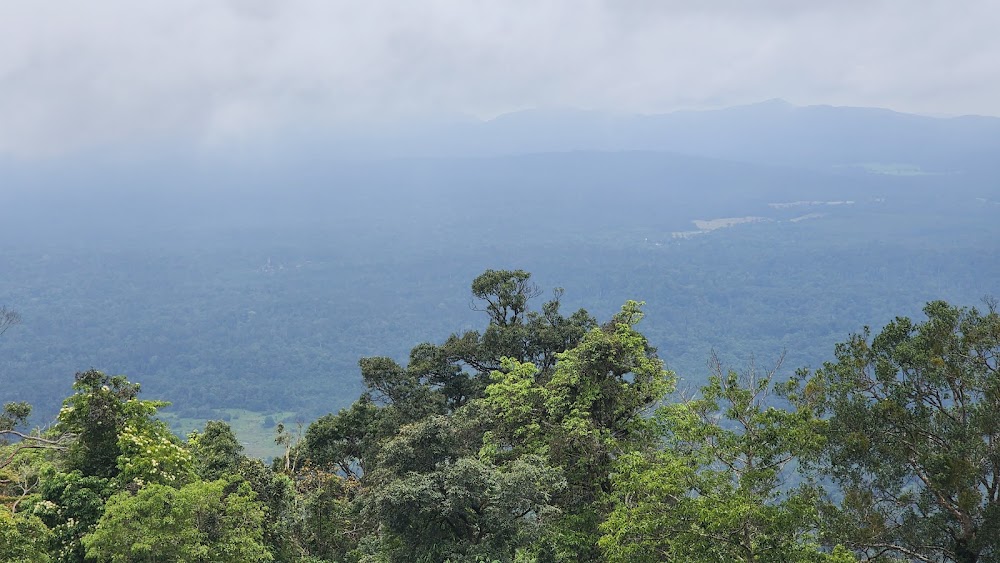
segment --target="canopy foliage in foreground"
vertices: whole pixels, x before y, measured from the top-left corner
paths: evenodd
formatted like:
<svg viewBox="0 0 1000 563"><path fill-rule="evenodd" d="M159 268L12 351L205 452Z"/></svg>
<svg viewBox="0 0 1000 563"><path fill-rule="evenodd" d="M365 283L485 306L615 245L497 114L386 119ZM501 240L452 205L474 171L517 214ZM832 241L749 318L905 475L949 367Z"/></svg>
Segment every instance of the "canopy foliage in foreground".
<svg viewBox="0 0 1000 563"><path fill-rule="evenodd" d="M836 348L836 359L811 376L803 372L792 392L800 408L828 418L823 435L828 444L814 464L818 472L834 481L843 500L823 505L827 536L875 559L891 556L922 561L997 561L1000 556L1000 322L1000 315L991 303L986 313L937 301L925 306L926 322L920 323L898 317L873 338L867 328Z"/></svg>
<svg viewBox="0 0 1000 563"><path fill-rule="evenodd" d="M986 314L937 302L927 304L925 323L899 318L873 337L868 329L836 348L837 361L781 384L778 371L730 370L714 359L709 383L697 396L681 400L671 395L676 379L638 328L643 304L631 300L603 324L582 309L567 316L560 312L561 289L536 311L530 301L540 293L524 271L489 270L473 282L473 294L489 320L485 328L414 346L405 365L383 356L359 361L365 391L351 407L315 420L298 438L280 425L277 438L287 452L271 466L247 458L228 424L213 421L184 441L168 432L155 413L165 403L140 399L138 384L94 370L80 373L51 431L22 431L30 407L12 402L0 418L0 433L23 440L0 444L0 561L297 561L301 562L590 561L768 562L935 561L974 563L997 561L1000 417L1000 319L992 307Z"/></svg>

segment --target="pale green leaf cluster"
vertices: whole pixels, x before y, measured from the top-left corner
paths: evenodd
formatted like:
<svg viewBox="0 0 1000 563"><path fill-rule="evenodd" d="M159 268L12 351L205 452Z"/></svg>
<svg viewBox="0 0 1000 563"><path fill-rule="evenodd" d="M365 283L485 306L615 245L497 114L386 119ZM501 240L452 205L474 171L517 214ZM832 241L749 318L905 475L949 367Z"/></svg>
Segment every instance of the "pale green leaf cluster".
<svg viewBox="0 0 1000 563"><path fill-rule="evenodd" d="M163 484L178 486L188 483L195 478L194 461L189 449L160 421L144 419L129 422L119 436L118 445L121 452L116 461L120 472L115 479L121 488L132 485L140 487L149 484Z"/></svg>

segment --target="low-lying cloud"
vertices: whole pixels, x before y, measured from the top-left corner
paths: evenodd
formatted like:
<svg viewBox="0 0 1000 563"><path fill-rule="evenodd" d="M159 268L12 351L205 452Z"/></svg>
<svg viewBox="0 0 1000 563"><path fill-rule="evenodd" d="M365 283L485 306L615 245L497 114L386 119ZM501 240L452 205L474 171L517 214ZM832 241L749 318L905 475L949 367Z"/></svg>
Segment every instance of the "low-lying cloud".
<svg viewBox="0 0 1000 563"><path fill-rule="evenodd" d="M1000 56L1000 5L986 0L959 2L890 0L827 2L721 0L717 2L577 0L472 2L461 0L339 2L326 0L276 1L259 0L140 2L105 0L101 2L2 2L0 29L0 153L41 156L78 148L162 138L179 138L204 145L269 135L292 127L334 128L342 125L446 115L486 117L528 107L570 107L644 113L741 104L779 96L799 104L870 105L923 113L1000 115L1000 75L994 71Z"/></svg>

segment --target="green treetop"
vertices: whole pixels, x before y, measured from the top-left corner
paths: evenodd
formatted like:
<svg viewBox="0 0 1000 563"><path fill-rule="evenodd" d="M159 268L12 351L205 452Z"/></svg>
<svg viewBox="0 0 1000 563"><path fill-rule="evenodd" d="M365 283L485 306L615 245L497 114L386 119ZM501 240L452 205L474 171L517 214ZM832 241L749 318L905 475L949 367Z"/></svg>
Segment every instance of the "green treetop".
<svg viewBox="0 0 1000 563"><path fill-rule="evenodd" d="M926 322L916 323L907 318L897 318L872 339L868 329L836 347L836 359L809 377L803 372L795 397L801 405L829 418L824 435L828 444L819 461L819 470L830 476L842 491L842 501L830 505L826 515L832 541L843 542L868 558L899 557L910 560L973 563L1000 559L1000 320L1000 316L992 305L986 314L936 301L925 306Z"/></svg>

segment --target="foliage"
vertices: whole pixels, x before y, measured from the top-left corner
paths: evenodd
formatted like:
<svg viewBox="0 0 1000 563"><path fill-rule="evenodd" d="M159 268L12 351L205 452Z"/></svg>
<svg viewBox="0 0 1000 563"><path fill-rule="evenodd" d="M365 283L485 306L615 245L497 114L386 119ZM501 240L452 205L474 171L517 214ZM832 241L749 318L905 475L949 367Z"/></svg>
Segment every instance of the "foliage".
<svg viewBox="0 0 1000 563"><path fill-rule="evenodd" d="M357 479L365 474L367 462L374 459L380 433L378 429L379 418L385 416L369 397L363 396L350 407L335 414L328 414L311 423L305 433L305 447L312 463L320 467L332 468L343 475Z"/></svg>
<svg viewBox="0 0 1000 563"><path fill-rule="evenodd" d="M10 402L4 404L2 413L0 413L0 432L5 433L2 435L6 438L6 434L12 431L19 426L25 424L31 413L32 408L28 403L22 402Z"/></svg>
<svg viewBox="0 0 1000 563"><path fill-rule="evenodd" d="M491 377L533 359L543 368L525 368L551 379L561 352L582 342L597 323L582 309L568 318L559 313L560 291L538 311L528 310L528 301L539 294L526 271L489 270L473 281L473 293L490 319L486 331L454 334L441 345L422 343L412 349L407 367L387 357L363 358L359 363L367 391L348 409L319 419L307 429L303 449L309 471L333 471L346 479L338 490L355 492L340 496L325 494L326 501L355 506L368 534L355 538L355 556L406 559L417 555L427 560L480 557L511 561L515 553L529 551L560 512L554 502L566 490L563 469L551 464L538 448L518 447L518 455L496 456L484 440L503 416L485 397ZM637 388L647 374L638 369ZM614 376L626 375L629 366ZM501 393L493 388L494 399Z"/></svg>
<svg viewBox="0 0 1000 563"><path fill-rule="evenodd" d="M564 557L597 558L597 527L606 512L604 497L611 490L610 473L614 460L630 451L651 446L650 426L642 414L672 388L674 380L643 335L633 327L642 317L640 302L628 301L611 321L586 333L576 346L557 355L558 361L549 377L539 372L533 365L506 358L503 371L494 371L483 402L495 425L485 432L481 453L488 459L516 459L523 454L542 455L550 465L560 468L567 481L567 488L557 496L556 504L563 509L562 521L547 539Z"/></svg>
<svg viewBox="0 0 1000 563"><path fill-rule="evenodd" d="M195 432L188 436L188 447L194 460L195 469L199 478L208 481L220 479L225 475L235 473L243 458L242 452L244 448L228 424L221 421L209 421L201 433Z"/></svg>
<svg viewBox="0 0 1000 563"><path fill-rule="evenodd" d="M43 477L42 472L49 464L45 450L30 450L19 455L10 463L0 469L0 506L4 506L14 514L27 510L39 499L39 491Z"/></svg>
<svg viewBox="0 0 1000 563"><path fill-rule="evenodd" d="M531 275L523 270L488 270L475 278L472 284L472 294L485 304L484 309L488 314L490 321L478 342L478 350L455 356L478 370L484 384L490 372L500 369L504 358L533 363L546 375L554 367L558 354L573 347L583 338L585 333L596 326L596 320L582 308L566 318L560 312L563 289L554 289L553 299L542 304L540 311L527 310L527 302L542 293L530 279ZM466 333L463 337L466 346L478 337L478 333ZM457 343L454 336L443 346L446 350Z"/></svg>
<svg viewBox="0 0 1000 563"><path fill-rule="evenodd" d="M13 513L5 507L0 506L0 563L47 563L52 560L47 553L47 543L52 533L36 515L21 513Z"/></svg>
<svg viewBox="0 0 1000 563"><path fill-rule="evenodd" d="M362 528L360 515L353 501L358 487L357 481L342 478L336 475L319 471L309 473L308 478L300 480L298 500L299 516L294 525L294 535L299 551L326 561L346 561L349 553L357 547Z"/></svg>
<svg viewBox="0 0 1000 563"><path fill-rule="evenodd" d="M83 474L101 477L115 477L119 472L118 458L121 454L120 438L129 424L145 424L166 402L141 400L137 398L140 388L139 384L129 382L125 376L108 376L94 369L76 374L73 386L75 393L65 400L58 416L58 429L73 433L76 437L68 453L67 461L71 469L79 469Z"/></svg>
<svg viewBox="0 0 1000 563"><path fill-rule="evenodd" d="M364 507L364 514L382 530L381 551L391 561L489 560L494 561L512 561L518 548L527 546L538 537L541 526L555 511L552 500L564 483L559 471L538 456L527 456L499 466L476 458L475 443L465 439L460 415L456 417L434 416L402 428L399 434L386 444L380 455L379 468L371 478L373 490Z"/></svg>
<svg viewBox="0 0 1000 563"><path fill-rule="evenodd" d="M38 431L26 432L18 428L26 424L31 414L32 408L27 402L10 402L3 405L3 409L0 413L0 471L15 462L18 456L25 450L46 450L61 451L66 449L68 444L73 438L72 434L66 433L54 434L50 433L44 435Z"/></svg>
<svg viewBox="0 0 1000 563"><path fill-rule="evenodd" d="M82 539L88 557L98 561L122 562L155 561L218 562L258 562L273 561L272 555L262 542L264 511L248 484L218 480L209 482L195 481L178 489L163 485L151 484L134 494L127 492L118 493L109 499L104 514L93 532Z"/></svg>
<svg viewBox="0 0 1000 563"><path fill-rule="evenodd" d="M50 464L42 470L39 491L40 501L34 504L32 511L41 519L52 532L50 552L55 560L62 562L82 562L84 558L84 549L81 541L82 537L92 531L103 514L105 502L114 492L110 479L93 476L86 476L79 470L63 473Z"/></svg>
<svg viewBox="0 0 1000 563"><path fill-rule="evenodd" d="M195 479L194 459L190 451L163 421L140 418L127 423L119 436L118 445L120 453L117 459L118 474L114 479L119 488L138 488L150 483L167 484L177 487Z"/></svg>
<svg viewBox="0 0 1000 563"><path fill-rule="evenodd" d="M273 471L260 460L246 458L242 453L243 449L228 423L219 421L209 421L202 432L194 432L189 436L187 445L194 460L194 467L199 479L206 481L225 479L245 481L254 493L257 499L265 509L265 517L262 523L264 542L278 561L291 560L304 549L297 544L302 542L298 528L301 517L296 511L297 498L293 482L286 475Z"/></svg>
<svg viewBox="0 0 1000 563"><path fill-rule="evenodd" d="M238 467L231 473L224 473L222 477L229 478L239 477L247 482L266 511L263 526L264 541L278 561L291 560L292 555L303 551L296 545L302 541L296 536L294 528L301 519L295 508L299 500L292 480L286 475L274 471L260 460L241 457Z"/></svg>
<svg viewBox="0 0 1000 563"><path fill-rule="evenodd" d="M164 403L138 399L139 385L93 370L77 373L73 396L66 399L54 432L22 432L31 410L27 403L9 403L0 418L5 467L0 467L0 554L24 561L511 561L723 561L848 563L856 559L978 562L996 560L998 474L1000 317L935 302L928 305L926 324L899 318L872 340L867 332L836 348L837 360L774 391L775 371L734 373L714 357L708 383L693 400L668 399L676 380L638 325L644 314L641 302L629 301L603 325L582 309L566 317L560 312L561 290L535 310L530 301L541 293L524 270L488 270L472 282L473 308L486 312L488 326L413 346L406 364L387 356L366 356L358 362L364 389L352 405L294 432L276 423L277 441L285 453L270 464L248 458L229 424L212 420L182 443L156 415Z"/></svg>
<svg viewBox="0 0 1000 563"><path fill-rule="evenodd" d="M919 324L900 316L872 339L868 329L836 347L837 362L828 363L811 377L803 372L795 397L803 407L830 416L825 434L829 444L818 462L820 471L830 476L842 491L842 501L828 508L829 533L832 540L842 542L868 557L893 556L928 561L942 560L969 563L1000 559L1000 415L1000 316L992 305L986 314L936 301L925 306L926 321Z"/></svg>
<svg viewBox="0 0 1000 563"><path fill-rule="evenodd" d="M788 411L767 404L776 368L760 375L753 366L742 374L723 370L720 360L713 358L713 373L699 398L660 407L655 418L664 442L662 449L633 452L617 460L614 478L614 511L601 527L605 534L599 541L610 562L685 561L696 562L735 561L757 562L812 561L853 561L846 552L822 553L818 539L819 520L813 488L804 485L790 489L785 481L789 464L813 452L822 444L815 429L819 423L804 411Z"/></svg>

